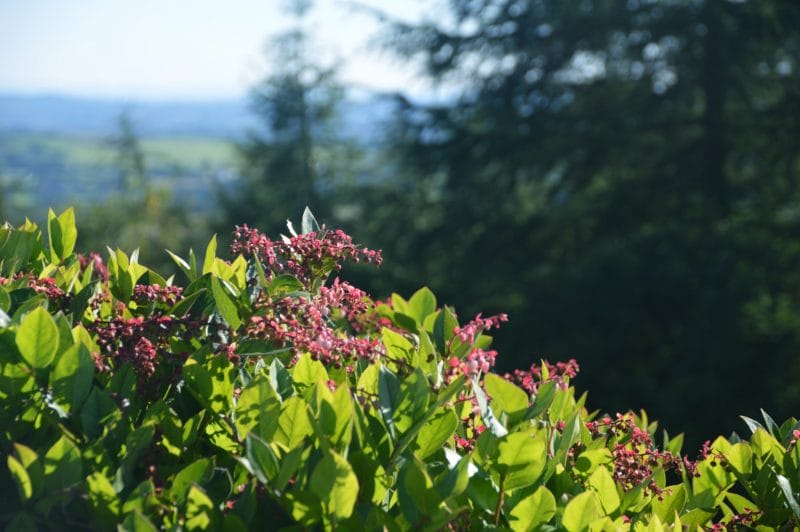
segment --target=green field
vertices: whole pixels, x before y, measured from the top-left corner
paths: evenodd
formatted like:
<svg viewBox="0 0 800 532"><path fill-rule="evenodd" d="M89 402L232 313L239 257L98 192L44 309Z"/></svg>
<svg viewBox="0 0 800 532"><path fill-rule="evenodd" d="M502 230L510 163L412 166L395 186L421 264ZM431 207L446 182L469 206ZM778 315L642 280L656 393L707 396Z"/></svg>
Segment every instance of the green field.
<svg viewBox="0 0 800 532"><path fill-rule="evenodd" d="M0 133L0 161L5 161L5 166L10 167L9 160L20 161L35 166L36 160L26 161L29 157L38 155L59 156L67 166L89 166L109 164L113 161L113 149L109 138L42 133ZM146 159L152 166L175 165L185 168L213 167L222 168L235 165L235 149L232 142L224 139L204 137L172 136L143 137L141 143Z"/></svg>

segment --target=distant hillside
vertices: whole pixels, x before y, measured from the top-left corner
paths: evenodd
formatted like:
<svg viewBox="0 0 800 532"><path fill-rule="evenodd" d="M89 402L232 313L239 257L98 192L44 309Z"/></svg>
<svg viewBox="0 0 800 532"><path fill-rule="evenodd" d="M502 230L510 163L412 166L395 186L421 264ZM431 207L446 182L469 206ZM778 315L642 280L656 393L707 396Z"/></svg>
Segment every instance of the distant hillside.
<svg viewBox="0 0 800 532"><path fill-rule="evenodd" d="M105 135L114 130L117 119L122 112L127 110L134 119L137 131L143 136L183 135L221 137L235 137L254 124L245 101L173 102L131 102L111 100L84 99L73 97L53 95L35 96L0 94L0 130L7 131L66 134L73 135Z"/></svg>
<svg viewBox="0 0 800 532"><path fill-rule="evenodd" d="M25 95L0 93L0 132L46 133L79 136L105 136L115 131L118 118L123 111L128 111L133 119L137 133L144 137L180 136L209 137L232 139L239 138L248 130L258 127L258 122L249 109L247 100L227 100L192 102L175 101L169 102L157 102L89 99L58 95ZM392 107L386 100L370 97L345 101L341 108L342 128L345 134L367 142L375 142L375 128L390 116Z"/></svg>

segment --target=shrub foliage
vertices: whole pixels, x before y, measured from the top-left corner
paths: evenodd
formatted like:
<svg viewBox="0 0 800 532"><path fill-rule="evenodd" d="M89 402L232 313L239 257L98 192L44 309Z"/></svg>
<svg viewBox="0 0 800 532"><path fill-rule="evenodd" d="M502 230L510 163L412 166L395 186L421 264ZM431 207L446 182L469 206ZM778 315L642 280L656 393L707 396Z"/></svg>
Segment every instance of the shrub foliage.
<svg viewBox="0 0 800 532"><path fill-rule="evenodd" d="M236 530L293 528L351 530L436 530L441 529L562 530L790 528L799 523L800 453L796 444L800 431L795 418L778 425L765 413L763 423L745 418L750 438L718 438L690 456L682 454L682 436L659 435L644 413L605 415L589 412L569 381L579 370L575 361L553 364L544 361L506 376L491 372L496 356L487 332L503 323L505 315L463 321L424 287L407 299L395 294L388 301L376 301L335 275L343 261L381 262L380 253L355 245L347 234L319 226L308 210L303 215L301 231L274 240L243 225L234 231L233 260L217 258L216 239L212 237L201 265L191 250L187 260L171 253L186 282L162 276L138 262L137 254L108 249L107 258L74 253L77 235L72 209L57 216L50 211L45 234L32 222L0 228L0 438L5 465L0 474L0 522L8 529Z"/></svg>

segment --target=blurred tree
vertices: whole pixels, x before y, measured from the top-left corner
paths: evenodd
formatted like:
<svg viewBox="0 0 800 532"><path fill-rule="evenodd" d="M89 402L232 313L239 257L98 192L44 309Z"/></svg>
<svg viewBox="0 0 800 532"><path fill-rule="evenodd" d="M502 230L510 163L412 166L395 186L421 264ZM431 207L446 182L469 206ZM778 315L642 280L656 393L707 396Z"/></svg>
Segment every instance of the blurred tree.
<svg viewBox="0 0 800 532"><path fill-rule="evenodd" d="M245 223L268 231L283 230L287 219L297 217L307 205L319 216L326 219L335 209L337 191L351 183L354 177L353 165L360 155L337 131L338 110L344 96L344 89L336 80L337 66L324 66L316 61L313 43L303 27L303 22L312 2L296 0L288 4L288 10L295 20L294 27L271 40L266 50L272 61L271 73L251 93L252 108L264 128L260 131L250 131L246 140L238 146L242 161L241 180L229 190L222 191L221 197L224 214L221 229L228 232L234 225Z"/></svg>
<svg viewBox="0 0 800 532"><path fill-rule="evenodd" d="M155 184L147 168L147 160L131 116L125 111L118 120L118 130L109 140L109 145L114 148L114 159L119 177L117 190L101 203L78 206L80 249L102 252L106 246L113 243L128 253L140 249L140 262L163 272L176 272L177 268L164 250L169 249L183 255L190 246L205 246L206 242L196 241L207 221L202 214L188 212L178 203L174 201L168 186Z"/></svg>
<svg viewBox="0 0 800 532"><path fill-rule="evenodd" d="M124 193L128 194L144 191L148 183L147 178L147 170L145 160L145 155L138 136L135 132L133 122L129 111L124 111L119 115L117 123L117 132L109 138L108 144L114 151L114 159L118 174L118 188Z"/></svg>
<svg viewBox="0 0 800 532"><path fill-rule="evenodd" d="M593 391L595 405L613 410L642 405L672 430L688 430L691 443L711 432L740 428L736 416L762 406L783 417L800 407L796 351L800 348L800 213L798 209L800 85L800 6L782 1L673 1L450 0L448 14L419 25L392 22L388 44L404 58L422 61L426 75L455 96L425 106L399 98L399 120L393 134L400 174L396 186L395 206L370 223L386 242L399 242L394 251L406 270L383 270L386 286L399 282L409 292L420 279L429 279L444 299L467 311L508 311L513 322L500 338L507 367L529 364L541 357L577 357L583 364L582 385Z"/></svg>

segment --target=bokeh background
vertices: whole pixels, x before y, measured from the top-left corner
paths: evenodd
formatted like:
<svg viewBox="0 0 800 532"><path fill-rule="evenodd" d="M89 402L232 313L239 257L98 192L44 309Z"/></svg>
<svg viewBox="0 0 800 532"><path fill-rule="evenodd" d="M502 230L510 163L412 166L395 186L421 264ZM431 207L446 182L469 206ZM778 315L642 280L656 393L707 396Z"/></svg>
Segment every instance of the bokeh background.
<svg viewBox="0 0 800 532"><path fill-rule="evenodd" d="M139 248L144 263L169 271L172 267L164 250L202 249L212 231L226 237L235 224L247 223L274 235L308 205L325 224L344 228L364 244L385 250L381 270L353 268L343 273L378 298L428 285L463 316L508 312L511 323L496 335L500 370L575 357L582 366L577 388L590 391L589 406L607 412L644 409L672 434L685 431L689 446L744 427L738 415L758 416L761 407L778 419L798 414L800 402L800 4L792 0L536 0L362 1L109 1L3 0L0 4L0 217L15 223L44 216L47 207L77 206L82 249Z"/></svg>

